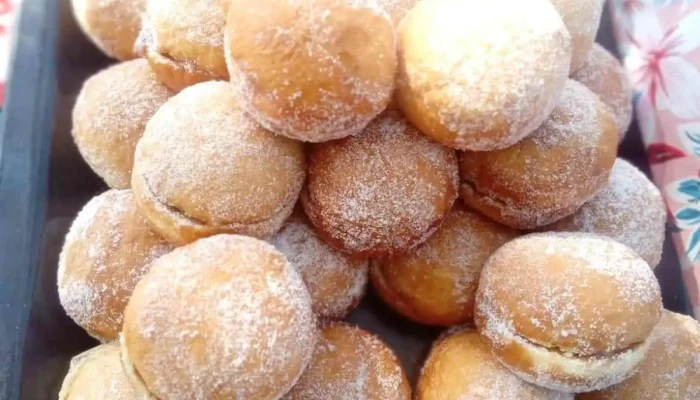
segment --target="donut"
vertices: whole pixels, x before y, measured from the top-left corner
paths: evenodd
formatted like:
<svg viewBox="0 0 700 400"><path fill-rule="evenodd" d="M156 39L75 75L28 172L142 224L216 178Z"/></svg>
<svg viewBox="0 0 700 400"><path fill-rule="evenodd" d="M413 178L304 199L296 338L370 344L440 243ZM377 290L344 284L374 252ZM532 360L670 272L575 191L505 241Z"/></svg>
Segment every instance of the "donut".
<svg viewBox="0 0 700 400"><path fill-rule="evenodd" d="M297 0L289 1L267 0L229 0L230 8L237 11L228 13L225 35L226 60L231 79L242 101L244 109L259 123L273 132L295 139L311 142L322 142L357 134L388 105L393 89L396 66L396 37L394 28L389 16L374 0Z"/></svg>
<svg viewBox="0 0 700 400"><path fill-rule="evenodd" d="M536 233L513 240L496 251L484 266L477 291L475 313L476 326L492 348L492 352L501 363L524 380L542 387L564 392L582 392L598 390L621 382L630 377L643 359L649 346L651 333L660 318L662 308L659 284L647 263L627 247L606 237L582 233Z"/></svg>
<svg viewBox="0 0 700 400"><path fill-rule="evenodd" d="M581 400L612 400L623 399L646 400L691 400L700 398L700 324L692 318L664 310L660 321L653 334L653 339L646 357L640 366L636 374L622 383L598 392L585 393L576 397Z"/></svg>
<svg viewBox="0 0 700 400"><path fill-rule="evenodd" d="M120 348L118 340L109 343L100 345L75 357L71 361L69 371L63 382L57 400L120 400L124 399L131 400L156 400L147 394L138 392L130 383L122 367L120 360Z"/></svg>
<svg viewBox="0 0 700 400"><path fill-rule="evenodd" d="M283 255L266 242L250 237L223 234L203 239L177 249L154 262L151 269L136 287L127 307L121 340L122 362L129 377L136 387L144 388L159 399L206 399L210 400L247 399L271 400L280 398L297 380L313 356L317 335L309 294L299 274Z"/></svg>
<svg viewBox="0 0 700 400"><path fill-rule="evenodd" d="M305 156L302 144L269 132L247 117L229 84L225 82L206 82L185 89L165 103L149 122L144 135L136 149L132 186L139 209L149 223L172 243L185 244L202 237L223 233L238 233L266 239L278 231L292 212L305 178Z"/></svg>
<svg viewBox="0 0 700 400"><path fill-rule="evenodd" d="M152 261L173 249L162 236L153 231L138 213L132 190L110 190L97 196L88 202L73 222L67 235L60 255L57 280L59 299L67 314L92 336L104 342L117 338L121 330L124 310L134 288L143 275L147 272Z"/></svg>
<svg viewBox="0 0 700 400"><path fill-rule="evenodd" d="M458 166L455 152L425 138L408 121L391 112L373 121L361 135L314 145L309 154L308 181L301 198L304 209L319 236L330 245L346 252L367 256L384 255L408 250L422 242L433 233L449 210L457 196L458 180Z"/></svg>
<svg viewBox="0 0 700 400"><path fill-rule="evenodd" d="M79 151L92 170L112 188L125 189L129 188L136 144L143 134L146 124L155 113L172 95L169 89L160 83L145 60L134 60L118 64L101 71L86 80L75 103L72 116L72 136Z"/></svg>
<svg viewBox="0 0 700 400"><path fill-rule="evenodd" d="M631 123L633 114L632 101L632 90L623 66L615 57L600 45L594 44L592 49L580 68L570 77L581 83L595 93L608 108L615 121L619 139L621 142Z"/></svg>
<svg viewBox="0 0 700 400"><path fill-rule="evenodd" d="M625 160L618 158L612 170L609 181L602 191L580 208L576 213L541 229L545 231L576 231L593 233L609 237L631 248L653 268L660 263L663 247L667 214L665 203L658 189L642 172Z"/></svg>
<svg viewBox="0 0 700 400"><path fill-rule="evenodd" d="M377 0L378 4L384 8L389 14L391 18L395 25L398 25L409 10L415 6L420 0Z"/></svg>
<svg viewBox="0 0 700 400"><path fill-rule="evenodd" d="M590 90L570 79L557 105L547 121L529 137L506 149L487 152L464 151L460 157L461 179L460 193L466 205L503 224L520 229L532 229L552 223L573 213L605 186L616 158L618 141L614 123L605 107Z"/></svg>
<svg viewBox="0 0 700 400"><path fill-rule="evenodd" d="M290 400L366 399L371 400L411 400L411 387L406 375L393 351L376 336L364 330L345 323L330 323L321 329L318 343L315 350L312 362L299 381L282 400Z"/></svg>
<svg viewBox="0 0 700 400"><path fill-rule="evenodd" d="M518 235L514 230L500 225L474 212L456 204L437 231L425 242L406 253L373 260L370 274L373 285L377 292L388 305L409 319L422 324L448 326L462 324L471 320L473 316L474 300L481 269L490 255L502 245Z"/></svg>
<svg viewBox="0 0 700 400"><path fill-rule="evenodd" d="M571 36L572 53L570 69L570 72L576 72L585 62L592 47L599 28L605 0L550 0L559 13Z"/></svg>
<svg viewBox="0 0 700 400"><path fill-rule="evenodd" d="M198 83L213 80L225 80L229 78L224 55L223 38L225 22L225 13L217 0L146 0L146 5L143 20L143 28L139 36L137 45L145 55L154 71L162 82L175 92Z"/></svg>
<svg viewBox="0 0 700 400"><path fill-rule="evenodd" d="M105 54L110 57L123 61L133 59L138 57L134 49L137 38L141 29L141 15L145 8L145 0L71 0L72 9L76 22L87 38Z"/></svg>
<svg viewBox="0 0 700 400"><path fill-rule="evenodd" d="M459 399L484 400L574 400L574 395L549 390L532 385L520 379L505 368L492 356L488 344L476 331L468 329L460 329L438 340L433 347L421 371L416 390L416 400L440 400Z"/></svg>
<svg viewBox="0 0 700 400"><path fill-rule="evenodd" d="M423 0L410 10L399 26L399 57L396 96L399 107L420 131L444 145L462 150L485 151L508 147L530 134L543 123L554 107L567 79L571 50L570 37L559 15L548 0L496 0L492 1L468 0Z"/></svg>
<svg viewBox="0 0 700 400"><path fill-rule="evenodd" d="M322 318L339 319L345 318L359 303L365 293L368 279L368 270L369 262L362 258L353 258L329 246L319 239L306 219L301 216L293 216L285 225L271 240L272 244L287 257L291 264L299 271L311 297L313 310L316 315Z"/></svg>

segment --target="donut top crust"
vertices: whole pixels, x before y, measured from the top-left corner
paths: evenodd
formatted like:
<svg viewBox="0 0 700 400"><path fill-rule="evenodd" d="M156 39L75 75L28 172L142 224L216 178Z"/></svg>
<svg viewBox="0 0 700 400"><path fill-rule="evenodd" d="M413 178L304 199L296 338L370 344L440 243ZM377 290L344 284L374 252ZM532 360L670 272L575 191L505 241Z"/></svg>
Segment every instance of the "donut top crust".
<svg viewBox="0 0 700 400"><path fill-rule="evenodd" d="M557 222L542 230L569 230L594 233L606 236L628 246L643 258L653 268L659 263L665 234L666 210L662 196L656 186L639 170L627 161L618 158L613 168L609 182L595 197L585 204L573 215Z"/></svg>
<svg viewBox="0 0 700 400"><path fill-rule="evenodd" d="M350 252L405 250L421 242L434 232L439 222L448 212L457 196L458 182L458 170L455 152L426 138L404 119L393 113L389 113L373 121L361 135L315 145L310 155L309 168L309 183L303 200L305 209L314 225L322 231L329 232L332 240L340 243L340 248Z"/></svg>
<svg viewBox="0 0 700 400"><path fill-rule="evenodd" d="M163 105L147 125L146 131L136 150L135 174L141 174L151 192L161 203L205 224L222 225L237 223L251 224L269 219L295 199L303 185L305 174L305 157L302 144L274 134L262 128L243 113L229 84L222 82L206 82L187 88Z"/></svg>
<svg viewBox="0 0 700 400"><path fill-rule="evenodd" d="M137 212L132 192L128 190L110 190L94 198L79 212L68 233L59 260L57 281L60 301L69 316L93 335L104 341L115 338L121 330L124 309L135 286L148 270L152 261L172 250L172 246L150 228Z"/></svg>
<svg viewBox="0 0 700 400"><path fill-rule="evenodd" d="M498 346L500 337L519 337L534 345L578 357L592 357L613 354L640 344L646 340L659 319L662 308L659 285L650 267L629 248L605 237L581 233L543 233L528 235L511 241L496 251L485 265L477 294L476 321L481 333L488 337Z"/></svg>
<svg viewBox="0 0 700 400"><path fill-rule="evenodd" d="M248 237L233 235L217 235L179 248L159 259L137 287L127 308L123 336L129 358L151 392L159 398L205 400L276 398L288 390L311 359L316 340L316 328L309 295L300 276L282 254L268 243Z"/></svg>
<svg viewBox="0 0 700 400"><path fill-rule="evenodd" d="M288 258L290 262L300 273L308 289L311 296L314 312L320 316L332 318L342 318L359 298L365 293L368 277L368 260L360 258L352 258L331 247L318 238L309 224L302 217L296 216L288 220L283 228L271 239L271 243Z"/></svg>
<svg viewBox="0 0 700 400"><path fill-rule="evenodd" d="M329 323L322 328L319 341L316 347L313 361L298 383L283 400L291 400L364 399L407 400L411 399L411 389L407 378L398 360L390 348L375 335L357 327L344 323Z"/></svg>
<svg viewBox="0 0 700 400"><path fill-rule="evenodd" d="M570 37L559 15L548 0L527 1L513 0L480 1L476 0L421 0L406 16L398 27L400 49L397 98L411 121L427 134L440 136L439 141L456 148L478 151L508 147L534 131L546 118L554 107L568 75L569 60L571 54Z"/></svg>
<svg viewBox="0 0 700 400"><path fill-rule="evenodd" d="M632 103L632 90L624 68L614 56L596 42L583 65L576 72L572 74L571 78L581 83L598 95L601 100L609 109L615 121L619 138L622 138L629 127L633 116Z"/></svg>
<svg viewBox="0 0 700 400"><path fill-rule="evenodd" d="M71 3L76 20L89 39L105 54L119 60L129 60L137 57L133 49L141 28L141 15L145 8L145 0L72 0Z"/></svg>
<svg viewBox="0 0 700 400"><path fill-rule="evenodd" d="M73 128L72 133L81 154L96 173L112 188L125 189L129 187L134 157L134 150L145 129L146 124L155 113L173 94L168 88L161 84L145 60L140 59L117 64L97 73L86 80L76 101L72 114Z"/></svg>
<svg viewBox="0 0 700 400"><path fill-rule="evenodd" d="M516 208L530 220L537 220L537 214L545 210L565 208L580 204L594 196L606 183L615 160L617 145L617 139L613 122L603 104L589 89L577 82L569 80L560 99L549 118L530 136L509 148L487 152L463 152L461 156L462 181L474 185L476 191L497 201L502 201Z"/></svg>
<svg viewBox="0 0 700 400"><path fill-rule="evenodd" d="M418 399L425 400L457 399L484 400L574 400L574 394L558 392L541 388L523 381L500 364L491 354L488 344L476 331L467 328L456 329L435 343L422 370L417 389Z"/></svg>
<svg viewBox="0 0 700 400"><path fill-rule="evenodd" d="M174 61L179 65L191 71L202 70L225 80L228 76L225 62L223 45L224 41L225 14L217 0L146 0L146 7L142 31L139 37L137 46L144 47Z"/></svg>
<svg viewBox="0 0 700 400"><path fill-rule="evenodd" d="M268 129L295 139L312 142L321 142L345 137L359 132L387 106L393 89L396 64L396 34L387 12L373 0L257 0L254 5L245 0L230 0L231 7L241 11L229 13L229 19L226 29L226 60L231 79L251 116Z"/></svg>

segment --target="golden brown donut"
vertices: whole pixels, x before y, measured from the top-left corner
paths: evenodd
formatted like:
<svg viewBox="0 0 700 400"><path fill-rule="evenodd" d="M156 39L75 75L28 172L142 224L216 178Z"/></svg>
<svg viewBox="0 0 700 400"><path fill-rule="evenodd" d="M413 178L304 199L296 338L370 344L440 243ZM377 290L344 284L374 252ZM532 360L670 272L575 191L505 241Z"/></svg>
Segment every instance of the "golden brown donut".
<svg viewBox="0 0 700 400"><path fill-rule="evenodd" d="M409 319L423 324L448 326L462 324L470 320L473 316L474 303L480 272L488 257L503 244L517 236L514 230L498 224L455 203L455 206L435 233L425 242L406 253L379 259L373 260L370 274L374 288L387 304Z"/></svg>
<svg viewBox="0 0 700 400"><path fill-rule="evenodd" d="M411 400L411 387L404 371L391 349L376 336L360 328L344 323L333 323L325 326L320 333L320 338L315 350L313 360L298 382L283 399L288 400L318 400L341 399L389 400Z"/></svg>
<svg viewBox="0 0 700 400"><path fill-rule="evenodd" d="M229 84L225 82L205 82L183 90L164 105L148 123L144 136L137 146L132 184L138 207L150 224L173 243L182 244L220 233L238 233L267 239L279 229L292 212L305 178L305 156L302 144L269 132L247 117L239 106L239 102Z"/></svg>
<svg viewBox="0 0 700 400"><path fill-rule="evenodd" d="M309 156L308 183L302 194L302 201L305 211L320 237L330 245L346 252L369 256L405 251L427 239L435 230L449 210L457 196L458 178L456 153L424 137L404 119L393 113L383 115L372 122L361 135L314 145Z"/></svg>
<svg viewBox="0 0 700 400"><path fill-rule="evenodd" d="M593 45L600 23L605 0L550 0L561 16L568 30L571 35L572 53L570 72L575 72L584 64Z"/></svg>
<svg viewBox="0 0 700 400"><path fill-rule="evenodd" d="M581 83L595 93L608 108L615 121L619 139L621 142L631 123L633 113L632 102L632 89L623 66L617 59L599 44L594 44L586 60L576 72L572 74L571 78Z"/></svg>
<svg viewBox="0 0 700 400"><path fill-rule="evenodd" d="M57 283L60 302L69 316L92 336L102 341L108 341L116 338L121 330L124 310L134 288L143 275L147 272L152 261L173 249L162 237L151 229L139 214L131 190L109 190L94 198L82 209L74 221L67 235L59 259Z"/></svg>
<svg viewBox="0 0 700 400"><path fill-rule="evenodd" d="M217 0L146 0L146 7L144 15L143 28L139 37L138 44L161 81L173 90L178 91L195 84L211 80L228 80L228 74L224 55L223 38L225 22L225 14Z"/></svg>
<svg viewBox="0 0 700 400"><path fill-rule="evenodd" d="M396 97L400 107L411 122L427 136L447 146L464 150L484 151L508 147L530 134L543 123L552 110L565 85L571 53L570 37L559 15L548 0L495 0L491 1L471 0L423 0L410 10L399 26L399 62Z"/></svg>
<svg viewBox="0 0 700 400"><path fill-rule="evenodd" d="M393 90L396 67L396 39L393 25L387 13L373 0L296 0L290 1L268 0L229 0L230 8L235 11L228 14L225 39L226 58L231 79L243 101L243 105L253 118L269 130L288 137L309 142L322 142L357 134L376 116L386 108Z"/></svg>
<svg viewBox="0 0 700 400"><path fill-rule="evenodd" d="M520 379L505 368L492 356L488 344L475 330L461 329L438 340L434 345L422 369L416 390L416 400L455 400L459 399L480 400L573 400L574 395L549 390L532 385Z"/></svg>
<svg viewBox="0 0 700 400"><path fill-rule="evenodd" d="M653 334L653 340L646 357L640 366L636 374L626 381L620 384L598 392L579 394L575 399L582 400L623 400L627 399L642 400L691 400L700 399L700 325L692 318L664 310L660 321Z"/></svg>
<svg viewBox="0 0 700 400"><path fill-rule="evenodd" d="M122 367L120 359L120 346L118 341L114 341L107 344L102 344L75 357L71 361L69 370L63 382L57 400L156 400L146 393L142 393L132 386Z"/></svg>
<svg viewBox="0 0 700 400"><path fill-rule="evenodd" d="M398 25L409 10L415 6L420 0L377 0L380 6L384 7L384 8L389 14L391 18L395 25Z"/></svg>
<svg viewBox="0 0 700 400"><path fill-rule="evenodd" d="M309 295L298 272L272 245L250 237L231 235L217 235L177 249L158 259L136 288L126 310L122 338L122 361L129 377L137 387L145 388L159 399L234 400L252 399L261 400L278 399L291 388L311 360L317 334Z"/></svg>
<svg viewBox="0 0 700 400"><path fill-rule="evenodd" d="M664 201L658 189L642 172L625 160L618 158L612 170L608 184L592 199L583 205L576 213L541 229L545 231L577 231L594 233L609 237L629 247L639 255L654 269L660 262L664 243L667 211Z"/></svg>
<svg viewBox="0 0 700 400"><path fill-rule="evenodd" d="M155 113L173 94L168 88L161 84L145 60L134 60L115 65L97 73L85 81L74 107L72 119L73 123L72 136L81 154L91 168L112 188L123 189L129 188L136 144L143 134L146 124Z"/></svg>
<svg viewBox="0 0 700 400"><path fill-rule="evenodd" d="M300 273L311 296L313 310L316 315L323 318L340 319L345 318L359 303L365 293L368 279L368 268L369 262L363 258L353 258L331 247L319 239L306 219L301 216L295 216L289 219L283 228L271 239L271 243L284 254Z"/></svg>
<svg viewBox="0 0 700 400"><path fill-rule="evenodd" d="M137 38L141 29L141 15L145 8L145 0L71 0L72 10L78 25L85 34L102 52L111 57L123 61L133 59L138 57L134 49Z"/></svg>
<svg viewBox="0 0 700 400"><path fill-rule="evenodd" d="M617 154L617 137L614 123L603 103L588 89L573 80L569 80L559 102L547 121L529 137L506 149L487 152L462 152L460 160L462 183L460 193L466 204L498 222L520 229L532 229L549 224L573 213L606 185Z"/></svg>
<svg viewBox="0 0 700 400"><path fill-rule="evenodd" d="M648 350L651 332L659 320L662 308L659 284L647 263L627 247L605 237L582 233L545 233L528 235L509 242L494 253L484 266L476 298L475 321L479 331L489 343L495 356L508 368L524 380L546 388L567 392L583 392L597 390L622 382L633 374Z"/></svg>

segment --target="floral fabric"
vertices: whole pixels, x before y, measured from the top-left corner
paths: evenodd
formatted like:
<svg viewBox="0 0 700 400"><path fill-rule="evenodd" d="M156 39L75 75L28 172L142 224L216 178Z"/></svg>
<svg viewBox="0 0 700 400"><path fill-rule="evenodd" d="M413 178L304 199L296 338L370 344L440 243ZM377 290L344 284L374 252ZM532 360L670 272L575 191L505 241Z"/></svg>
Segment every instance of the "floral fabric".
<svg viewBox="0 0 700 400"><path fill-rule="evenodd" d="M635 91L634 100L637 118L655 182L661 189L666 201L673 230L674 242L680 259L683 277L695 316L700 318L700 212L700 0L614 0L610 2L618 45L629 77Z"/></svg>

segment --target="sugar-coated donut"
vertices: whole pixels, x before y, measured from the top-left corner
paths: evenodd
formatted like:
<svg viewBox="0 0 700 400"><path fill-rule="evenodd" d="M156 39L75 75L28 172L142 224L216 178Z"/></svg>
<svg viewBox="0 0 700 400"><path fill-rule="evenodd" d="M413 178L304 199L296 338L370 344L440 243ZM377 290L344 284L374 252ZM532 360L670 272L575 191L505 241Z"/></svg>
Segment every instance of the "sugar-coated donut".
<svg viewBox="0 0 700 400"><path fill-rule="evenodd" d="M638 169L623 159L617 159L610 176L610 180L603 190L579 209L576 213L541 229L545 231L577 231L594 233L609 237L629 247L639 255L653 268L657 266L661 259L665 234L666 217L667 213L664 201L657 187Z"/></svg>
<svg viewBox="0 0 700 400"><path fill-rule="evenodd" d="M230 8L235 11L228 14L225 38L226 59L232 82L240 94L244 107L257 122L276 133L303 141L321 142L357 134L388 105L393 89L396 66L396 37L393 25L386 11L377 5L376 0L256 0L230 0Z"/></svg>
<svg viewBox="0 0 700 400"><path fill-rule="evenodd" d="M116 339L121 330L124 310L134 288L143 275L148 271L151 262L173 248L163 237L152 230L138 213L132 192L128 190L110 190L94 198L80 211L67 234L59 260L57 284L60 302L69 316L92 336L102 341Z"/></svg>
<svg viewBox="0 0 700 400"><path fill-rule="evenodd" d="M619 383L631 376L644 357L650 342L649 337L660 317L662 308L659 284L647 263L627 247L606 237L582 233L544 233L527 235L509 242L494 253L484 266L476 298L475 321L479 331L491 345L495 356L508 368L526 381L551 389L566 392L583 392L597 390Z"/></svg>
<svg viewBox="0 0 700 400"><path fill-rule="evenodd" d="M129 60L137 57L134 47L141 28L141 15L145 8L145 0L71 0L72 10L78 25L85 34L102 52L111 57L120 60Z"/></svg>
<svg viewBox="0 0 700 400"><path fill-rule="evenodd" d="M283 399L288 400L364 399L369 400L411 400L410 384L398 360L390 348L376 336L364 330L345 323L332 323L324 326L321 331L312 362L299 381Z"/></svg>
<svg viewBox="0 0 700 400"><path fill-rule="evenodd" d="M594 44L586 60L576 72L572 74L571 78L583 84L596 94L609 109L615 121L618 135L621 142L631 123L633 114L632 99L632 89L623 66L615 57L600 45Z"/></svg>
<svg viewBox="0 0 700 400"><path fill-rule="evenodd" d="M387 304L408 318L423 324L448 326L466 323L473 317L474 301L481 269L490 255L501 246L517 236L516 232L459 205L455 205L438 230L425 242L406 253L380 259L372 260L371 275L373 286Z"/></svg>
<svg viewBox="0 0 700 400"><path fill-rule="evenodd" d="M78 355L71 360L70 368L63 382L57 400L156 400L147 393L142 393L132 386L123 369L120 359L120 346L118 341L114 341L107 344L103 344Z"/></svg>
<svg viewBox="0 0 700 400"><path fill-rule="evenodd" d="M395 25L398 25L409 10L415 6L420 0L377 0L380 6L384 7L384 8L389 14L391 18Z"/></svg>
<svg viewBox="0 0 700 400"><path fill-rule="evenodd" d="M74 107L72 118L73 123L72 134L79 151L90 167L112 188L122 189L129 188L136 144L143 134L146 124L159 108L172 96L172 92L159 81L145 60L134 60L115 65L97 73L85 81Z"/></svg>
<svg viewBox="0 0 700 400"><path fill-rule="evenodd" d="M162 82L173 90L178 91L198 83L213 80L228 80L228 73L224 56L223 39L225 15L217 0L145 0L146 4L142 29L137 44Z"/></svg>
<svg viewBox="0 0 700 400"><path fill-rule="evenodd" d="M599 28L605 0L550 0L561 16L571 36L572 52L570 72L575 72L583 65L592 47Z"/></svg>
<svg viewBox="0 0 700 400"><path fill-rule="evenodd" d="M310 297L299 274L283 255L268 243L249 237L233 235L217 235L177 249L158 259L136 288L126 310L122 338L122 361L129 377L137 387L145 388L159 399L219 400L242 399L271 400L279 398L291 388L311 360L317 335Z"/></svg>
<svg viewBox="0 0 700 400"><path fill-rule="evenodd" d="M617 154L617 137L614 122L602 102L589 89L570 79L557 105L547 121L529 137L506 149L487 152L462 152L460 160L462 185L460 191L462 197L466 204L498 222L520 229L531 229L549 224L573 213L606 185Z"/></svg>
<svg viewBox="0 0 700 400"><path fill-rule="evenodd" d="M506 369L492 356L487 342L475 331L468 329L460 329L438 340L433 347L422 369L416 390L416 400L453 400L457 399L486 400L573 400L573 394L562 393L541 388L523 381Z"/></svg>
<svg viewBox="0 0 700 400"><path fill-rule="evenodd" d="M577 400L620 400L624 399L643 400L691 400L700 399L700 324L690 317L665 311L653 334L653 339L646 357L635 374L631 378L620 384L598 392L586 393L577 396Z"/></svg>
<svg viewBox="0 0 700 400"><path fill-rule="evenodd" d="M289 219L283 228L271 239L271 243L284 254L300 273L311 296L313 311L321 318L342 319L357 306L365 293L368 280L368 260L361 258L353 258L331 247L319 239L306 219L301 216L295 216Z"/></svg>
<svg viewBox="0 0 700 400"><path fill-rule="evenodd" d="M408 12L399 26L399 61L396 97L400 107L406 115L423 133L446 146L477 151L490 150L508 147L531 133L543 123L554 107L567 79L571 52L570 37L559 15L548 0L496 0L492 1L470 0L423 0Z"/></svg>
<svg viewBox="0 0 700 400"><path fill-rule="evenodd" d="M408 122L394 113L383 115L371 123L361 135L314 145L310 153L308 183L302 194L302 205L320 237L332 246L350 253L372 256L405 251L424 241L437 227L448 212L457 196L458 170L455 152L425 138Z"/></svg>
<svg viewBox="0 0 700 400"><path fill-rule="evenodd" d="M170 100L157 112L148 124L144 136L137 146L132 184L139 208L150 224L170 241L180 244L189 243L201 237L222 233L238 233L263 238L269 237L277 231L292 212L305 178L305 156L302 144L269 132L250 119L239 106L239 102L229 84L225 82L206 82L185 89Z"/></svg>

